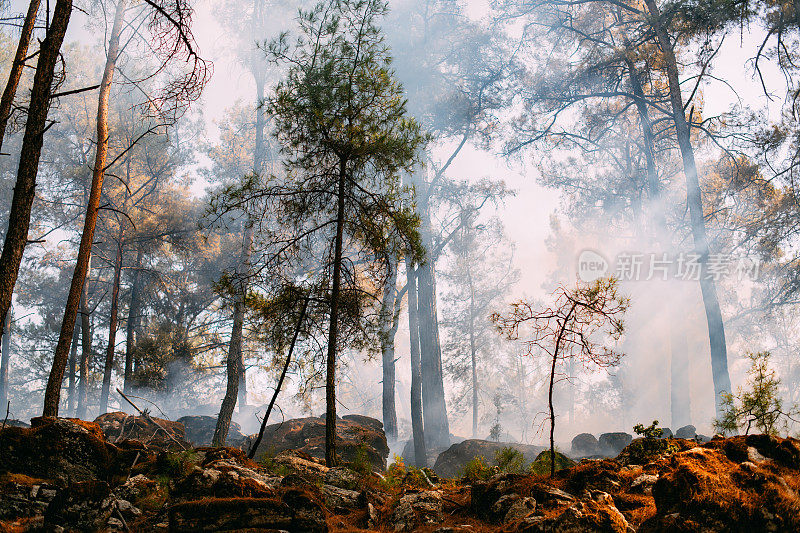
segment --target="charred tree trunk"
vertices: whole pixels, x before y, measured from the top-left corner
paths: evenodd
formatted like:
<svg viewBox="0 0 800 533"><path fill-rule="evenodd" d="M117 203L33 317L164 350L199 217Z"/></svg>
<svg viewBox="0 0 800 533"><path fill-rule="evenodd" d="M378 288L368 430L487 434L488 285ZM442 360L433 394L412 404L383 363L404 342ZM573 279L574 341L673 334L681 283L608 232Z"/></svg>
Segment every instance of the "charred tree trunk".
<svg viewBox="0 0 800 533"><path fill-rule="evenodd" d="M76 402L76 382L77 360L77 350L79 339L79 334L78 327L76 324L73 335L70 351L68 371L68 410L69 416L75 416Z"/></svg>
<svg viewBox="0 0 800 533"><path fill-rule="evenodd" d="M331 467L336 466L336 451L335 447L336 429L335 371L336 367L336 355L338 336L338 314L340 294L344 222L346 169L347 161L343 158L340 162L337 197L337 208L336 231L334 246L333 274L330 305L330 319L326 366L326 443L325 450L326 466Z"/></svg>
<svg viewBox="0 0 800 533"><path fill-rule="evenodd" d="M24 68L30 42L33 32L40 4L40 0L31 0L21 29L21 33L13 63L12 63L5 89L0 100L0 151L1 151L4 137L8 122L12 113L13 104Z"/></svg>
<svg viewBox="0 0 800 533"><path fill-rule="evenodd" d="M712 372L715 394L716 417L721 419L722 396L723 392L732 392L728 368L727 351L724 326L715 281L707 275L707 266L710 253L703 208L702 196L691 137L690 127L686 120L677 64L672 43L668 34L662 23L660 11L654 0L644 0L651 16L651 22L661 50L668 80L670 99L677 140L681 153L686 183L690 223L696 252L699 256L700 267L700 284L708 326Z"/></svg>
<svg viewBox="0 0 800 533"><path fill-rule="evenodd" d="M116 344L116 336L118 321L118 305L122 264L122 236L120 236L115 259L110 318L109 323L109 330L108 345L106 354L100 403L100 414L106 413L108 409L108 403L111 380Z"/></svg>
<svg viewBox="0 0 800 533"><path fill-rule="evenodd" d="M416 270L413 265L413 261L410 255L406 255L406 267L408 291L408 307L410 342L411 378L411 400L412 436L414 443L415 463L418 468L427 467L427 453L425 440L422 395L422 372L420 352L418 300L417 295Z"/></svg>
<svg viewBox="0 0 800 533"><path fill-rule="evenodd" d="M72 0L57 0L50 26L46 35L40 46L36 70L30 96L27 119L22 144L16 182L10 210L8 227L0 260L0 323L4 323L12 301L12 297L28 235L32 205L35 197L35 189L39 163L50 103L55 66L67 28L72 8Z"/></svg>
<svg viewBox="0 0 800 533"><path fill-rule="evenodd" d="M85 419L88 408L88 383L89 373L88 368L89 362L92 356L92 335L90 317L90 311L88 305L88 284L85 282L80 303L81 327L81 339L82 345L79 369L78 402L76 414L77 418ZM90 261L89 269L92 267Z"/></svg>
<svg viewBox="0 0 800 533"><path fill-rule="evenodd" d="M381 340L382 362L382 405L384 429L388 440L392 442L397 440L398 433L396 407L395 399L396 395L395 348L394 338L397 327L395 308L396 298L397 261L393 256L387 259L387 277L381 305L381 317L382 323Z"/></svg>
<svg viewBox="0 0 800 533"><path fill-rule="evenodd" d="M7 406L9 394L8 386L9 382L9 370L11 346L11 328L13 320L13 306L7 314L2 329L2 337L0 361L0 405Z"/></svg>
<svg viewBox="0 0 800 533"><path fill-rule="evenodd" d="M76 265L73 275L59 338L55 351L53 365L46 388L43 412L43 416L57 416L63 375L67 360L70 341L76 318L82 289L86 277L98 214L107 158L109 134L108 129L108 117L109 97L119 51L120 36L124 22L124 17L127 0L118 0L108 48L108 53L99 92L97 118L97 142L92 182Z"/></svg>
<svg viewBox="0 0 800 533"><path fill-rule="evenodd" d="M142 250L140 247L137 252L135 269L134 269L128 317L126 325L126 349L124 371L124 377L123 392L127 394L131 389L133 374L133 363L135 342L135 338L138 327L141 309L141 278L142 256Z"/></svg>

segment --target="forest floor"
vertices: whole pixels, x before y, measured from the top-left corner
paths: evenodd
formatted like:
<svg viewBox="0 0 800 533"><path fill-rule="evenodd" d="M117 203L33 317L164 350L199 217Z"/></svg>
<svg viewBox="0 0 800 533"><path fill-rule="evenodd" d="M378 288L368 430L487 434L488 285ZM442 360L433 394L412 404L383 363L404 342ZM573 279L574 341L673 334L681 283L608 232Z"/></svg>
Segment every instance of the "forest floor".
<svg viewBox="0 0 800 533"><path fill-rule="evenodd" d="M287 449L256 464L237 448L193 448L173 436L112 442L97 424L69 419L35 419L32 428L8 427L0 431L0 531L276 531L303 532L414 531L443 533L502 531L506 532L753 531L800 531L800 441L757 435L717 438L704 444L685 439L635 440L615 459L585 460L553 476L526 472L502 472L496 467L473 465L467 478L441 479L428 469L420 470L395 462L382 472L374 472L367 461L355 461L332 469L305 453Z"/></svg>

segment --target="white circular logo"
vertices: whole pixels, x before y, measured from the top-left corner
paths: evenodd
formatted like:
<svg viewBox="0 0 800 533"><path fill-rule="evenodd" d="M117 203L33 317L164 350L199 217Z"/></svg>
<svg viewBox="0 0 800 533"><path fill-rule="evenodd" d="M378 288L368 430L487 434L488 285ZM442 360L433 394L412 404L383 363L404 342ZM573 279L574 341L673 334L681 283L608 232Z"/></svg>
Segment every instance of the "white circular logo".
<svg viewBox="0 0 800 533"><path fill-rule="evenodd" d="M592 282L606 275L609 268L609 262L600 254L593 250L583 250L580 254L578 260L578 275L581 280L585 282Z"/></svg>

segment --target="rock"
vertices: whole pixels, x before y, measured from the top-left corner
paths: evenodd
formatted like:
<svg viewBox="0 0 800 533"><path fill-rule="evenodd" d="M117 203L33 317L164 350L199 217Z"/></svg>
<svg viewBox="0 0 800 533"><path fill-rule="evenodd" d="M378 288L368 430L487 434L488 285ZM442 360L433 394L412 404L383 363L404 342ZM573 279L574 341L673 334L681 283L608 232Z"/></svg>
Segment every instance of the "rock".
<svg viewBox="0 0 800 533"><path fill-rule="evenodd" d="M203 446L211 446L216 427L217 417L202 415L189 415L180 418L176 421L184 426L186 439L193 445L198 447ZM232 420L226 441L226 445L231 446L238 446L242 444L247 437L241 431L241 426Z"/></svg>
<svg viewBox="0 0 800 533"><path fill-rule="evenodd" d="M226 448L217 448L206 453L204 458L183 478L176 481L174 493L181 499L188 500L195 500L202 497L265 497L274 495L279 478L269 477L257 470L259 466L245 457L241 450Z"/></svg>
<svg viewBox="0 0 800 533"><path fill-rule="evenodd" d="M342 512L348 512L357 508L362 507L361 502L362 500L360 492L345 489L326 484L322 488L322 492L327 510Z"/></svg>
<svg viewBox="0 0 800 533"><path fill-rule="evenodd" d="M350 469L346 467L335 467L328 470L324 477L324 482L329 485L349 490L354 490L358 488L359 484L359 480L355 473Z"/></svg>
<svg viewBox="0 0 800 533"><path fill-rule="evenodd" d="M322 533L327 531L323 506L307 492L299 489L288 489L281 497L265 498L212 498L176 504L169 509L169 531L176 532L245 530L271 531L284 530L293 533Z"/></svg>
<svg viewBox="0 0 800 533"><path fill-rule="evenodd" d="M516 449L522 453L526 462L533 462L536 458L545 448L539 446L503 443L473 439L469 439L453 445L438 456L433 468L434 472L443 477L453 478L462 476L466 465L476 457L482 456L488 464L494 464L496 452L509 447Z"/></svg>
<svg viewBox="0 0 800 533"><path fill-rule="evenodd" d="M154 491L158 488L158 484L141 473L137 475L129 478L125 483L114 490L115 495L120 499L134 501Z"/></svg>
<svg viewBox="0 0 800 533"><path fill-rule="evenodd" d="M712 439L706 435L698 434L697 434L695 438L696 441L700 443L706 443L711 441Z"/></svg>
<svg viewBox="0 0 800 533"><path fill-rule="evenodd" d="M505 517L509 510L515 503L521 499L520 494L512 493L501 496L497 501L495 501L492 505L490 510L492 515L498 517Z"/></svg>
<svg viewBox="0 0 800 533"><path fill-rule="evenodd" d="M440 523L443 519L443 505L441 495L438 491L423 491L423 492L408 494L401 497L395 506L392 516L392 520L394 531L412 531L419 525L427 525Z"/></svg>
<svg viewBox="0 0 800 533"><path fill-rule="evenodd" d="M662 462L659 479L653 486L652 493L657 513L642 524L639 530L644 533L697 530L699 524L706 531L800 531L800 495L794 490L786 490L798 475L798 466L792 458L795 449L800 457L800 442L793 439L782 439L766 436L741 436L724 439L715 439L707 444L673 454ZM748 448L754 448L758 454L771 460L758 462L747 460L752 451Z"/></svg>
<svg viewBox="0 0 800 533"><path fill-rule="evenodd" d="M137 508L130 502L126 500L118 499L115 503L117 508L123 515L127 519L138 517L142 514L141 510Z"/></svg>
<svg viewBox="0 0 800 533"><path fill-rule="evenodd" d="M515 501L523 495L530 496L530 490L526 475L506 473L497 475L484 482L480 481L472 482L470 486L470 507L473 513L480 518L493 522L497 522L504 518L506 512ZM506 501L507 505L496 505L501 500Z"/></svg>
<svg viewBox="0 0 800 533"><path fill-rule="evenodd" d="M307 453L314 458L325 459L325 420L317 417L288 420L279 424L273 424L266 427L263 439L255 455L256 460L260 461L263 457L278 454L285 450L297 450ZM354 422L355 415L345 415L349 418L338 419L336 425L337 438L336 447L339 458L348 462L363 460L375 470L385 470L389 449L383 429L378 429L380 422L376 420L365 424ZM242 445L245 450L252 444L256 436L249 436Z"/></svg>
<svg viewBox="0 0 800 533"><path fill-rule="evenodd" d="M668 439L673 438L673 433L670 428L666 427L664 428L660 428L662 431L662 435L658 438L664 439Z"/></svg>
<svg viewBox="0 0 800 533"><path fill-rule="evenodd" d="M605 433L601 435L598 441L601 454L610 457L616 457L626 446L632 442L633 438L630 434L622 432L616 432L614 433Z"/></svg>
<svg viewBox="0 0 800 533"><path fill-rule="evenodd" d="M593 435L589 433L581 433L573 438L571 444L571 456L578 458L600 455L600 447L597 438Z"/></svg>
<svg viewBox="0 0 800 533"><path fill-rule="evenodd" d="M272 470L279 475L285 475L289 473L294 473L309 480L320 479L324 478L329 469L324 464L321 460L312 457L305 452L294 450L286 450L277 455L272 461Z"/></svg>
<svg viewBox="0 0 800 533"><path fill-rule="evenodd" d="M653 485L657 482L659 476L651 474L642 474L634 479L630 486L630 490L633 492L638 492L646 494L652 494L652 489Z"/></svg>
<svg viewBox="0 0 800 533"><path fill-rule="evenodd" d="M508 524L516 523L524 519L536 510L536 499L529 497L523 497L515 501L508 510L503 521Z"/></svg>
<svg viewBox="0 0 800 533"><path fill-rule="evenodd" d="M133 416L123 412L113 412L98 416L94 421L99 427L108 441L114 443L126 439L139 441L162 448L169 448L179 450L183 448L172 440L165 432L168 432L170 436L185 446L189 444L186 440L185 429L181 423L153 417Z"/></svg>
<svg viewBox="0 0 800 533"><path fill-rule="evenodd" d="M675 438L690 439L694 439L697 435L695 426L691 425L687 425L678 429L675 433Z"/></svg>
<svg viewBox="0 0 800 533"><path fill-rule="evenodd" d="M556 517L548 518L541 516L529 516L522 521L516 531L527 533L627 533L628 529L627 521L617 508L606 502L597 502L593 500L578 502L567 508Z"/></svg>
<svg viewBox="0 0 800 533"><path fill-rule="evenodd" d="M0 520L4 521L43 515L48 505L57 494L58 488L42 480L18 474L4 475L0 481Z"/></svg>
<svg viewBox="0 0 800 533"><path fill-rule="evenodd" d="M114 510L114 499L111 495L110 487L105 481L92 481L77 482L60 491L48 506L44 516L45 523L52 526L60 526L71 531L75 530L96 531L105 529L109 518Z"/></svg>
<svg viewBox="0 0 800 533"><path fill-rule="evenodd" d="M75 419L51 418L34 418L32 428L8 427L0 432L0 472L16 473L38 478L56 480L63 486L71 482L106 479L113 474L114 459L118 449L106 443L100 428L95 424Z"/></svg>

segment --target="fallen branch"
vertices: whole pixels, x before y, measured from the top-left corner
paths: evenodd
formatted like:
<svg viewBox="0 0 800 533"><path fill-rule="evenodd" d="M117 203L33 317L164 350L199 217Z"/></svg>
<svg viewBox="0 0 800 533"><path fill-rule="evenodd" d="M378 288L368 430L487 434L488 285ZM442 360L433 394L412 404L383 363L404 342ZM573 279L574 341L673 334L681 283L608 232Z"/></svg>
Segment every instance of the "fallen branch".
<svg viewBox="0 0 800 533"><path fill-rule="evenodd" d="M119 388L116 388L117 393L124 399L144 418L155 425L155 426L163 431L167 436L171 440L180 446L184 450L186 450L186 447L172 435L172 433L168 431L160 424L147 414L136 406Z"/></svg>

